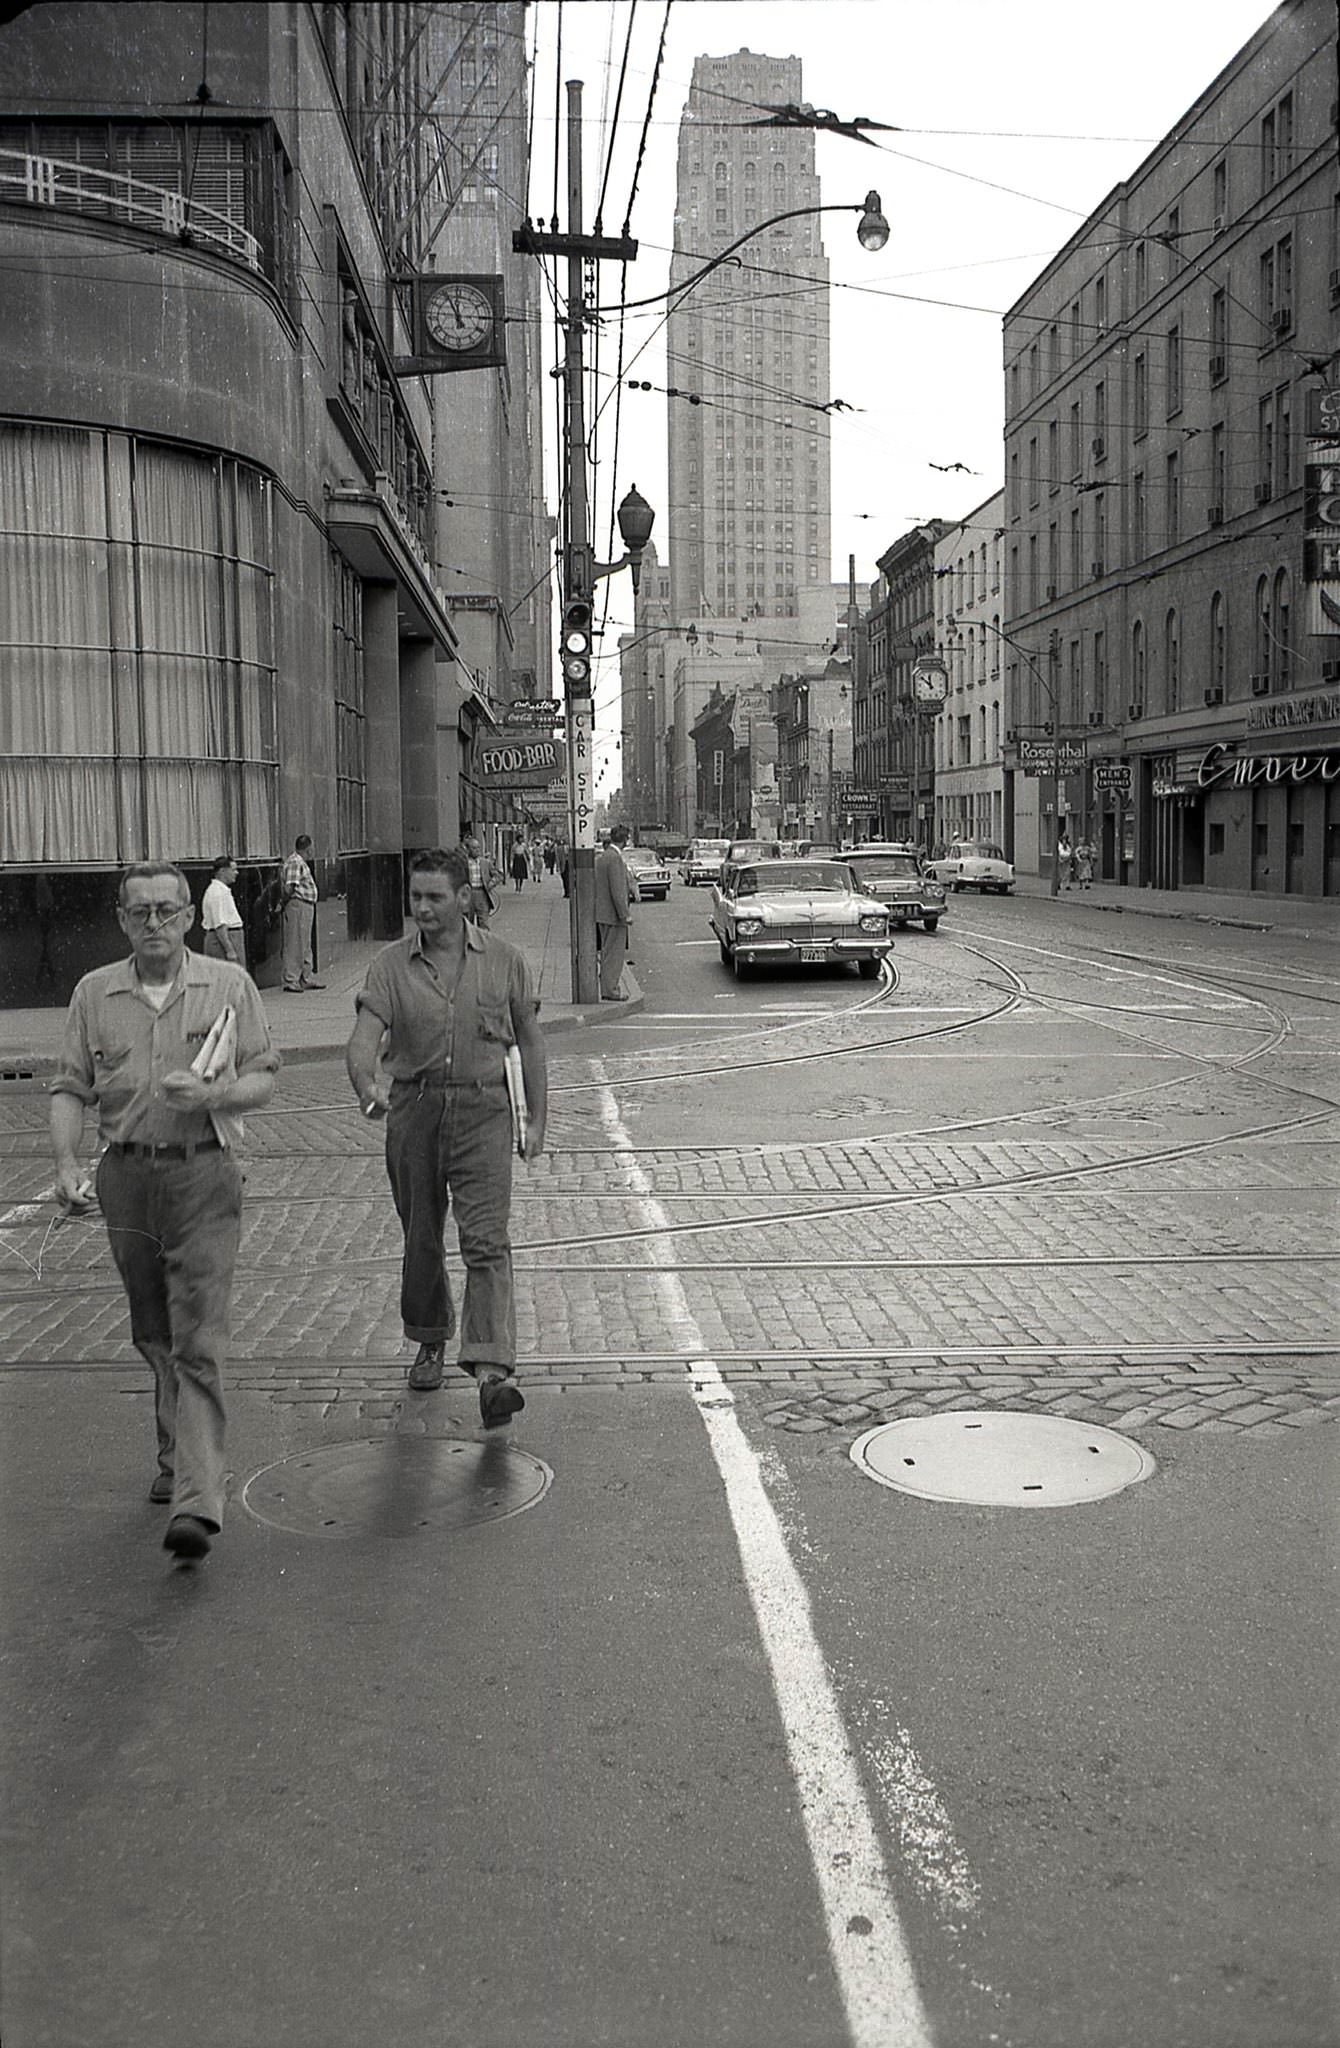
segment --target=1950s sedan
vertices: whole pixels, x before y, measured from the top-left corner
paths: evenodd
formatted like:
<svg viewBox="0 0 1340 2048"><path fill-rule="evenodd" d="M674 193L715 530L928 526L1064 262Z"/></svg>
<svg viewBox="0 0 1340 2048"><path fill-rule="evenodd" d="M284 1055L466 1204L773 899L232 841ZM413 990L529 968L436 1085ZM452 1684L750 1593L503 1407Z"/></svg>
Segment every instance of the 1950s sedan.
<svg viewBox="0 0 1340 2048"><path fill-rule="evenodd" d="M890 946L888 908L855 888L849 869L839 861L795 861L769 859L728 868L714 894L710 921L724 963L732 966L738 978L754 966L770 962L804 966L853 961L862 977L873 978Z"/></svg>

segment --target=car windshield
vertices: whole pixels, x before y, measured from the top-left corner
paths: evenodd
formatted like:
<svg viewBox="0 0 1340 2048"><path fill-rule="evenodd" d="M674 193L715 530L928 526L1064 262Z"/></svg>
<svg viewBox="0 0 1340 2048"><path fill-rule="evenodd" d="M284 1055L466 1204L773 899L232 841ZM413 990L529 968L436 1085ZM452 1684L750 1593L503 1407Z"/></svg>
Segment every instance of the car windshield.
<svg viewBox="0 0 1340 2048"><path fill-rule="evenodd" d="M1004 861L1004 856L1002 850L998 845L988 842L973 842L965 845L963 850L966 854L978 857Z"/></svg>
<svg viewBox="0 0 1340 2048"><path fill-rule="evenodd" d="M639 847L624 848L624 858L627 863L638 866L657 866L661 865L660 857L652 850Z"/></svg>
<svg viewBox="0 0 1340 2048"><path fill-rule="evenodd" d="M703 858L720 858L728 851L729 842L722 840L702 840L695 843L692 849L692 857Z"/></svg>
<svg viewBox="0 0 1340 2048"><path fill-rule="evenodd" d="M765 866L743 868L737 878L736 895L743 896L787 890L803 891L807 893L846 892L850 886L846 868L836 863L783 863L769 861Z"/></svg>
<svg viewBox="0 0 1340 2048"><path fill-rule="evenodd" d="M866 856L856 854L849 856L850 864L864 882L894 879L918 879L920 872L919 863L915 855L889 854Z"/></svg>

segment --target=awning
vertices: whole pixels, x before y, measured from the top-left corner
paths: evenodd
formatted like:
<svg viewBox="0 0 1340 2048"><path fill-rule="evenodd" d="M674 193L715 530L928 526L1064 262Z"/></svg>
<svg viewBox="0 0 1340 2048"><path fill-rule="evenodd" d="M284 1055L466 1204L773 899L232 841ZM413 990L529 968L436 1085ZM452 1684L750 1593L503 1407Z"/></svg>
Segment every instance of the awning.
<svg viewBox="0 0 1340 2048"><path fill-rule="evenodd" d="M332 541L357 575L368 581L396 584L402 638L431 639L442 657L456 659L459 643L444 597L434 584L428 557L400 512L388 483L380 482L376 488L339 487L327 495L326 521Z"/></svg>

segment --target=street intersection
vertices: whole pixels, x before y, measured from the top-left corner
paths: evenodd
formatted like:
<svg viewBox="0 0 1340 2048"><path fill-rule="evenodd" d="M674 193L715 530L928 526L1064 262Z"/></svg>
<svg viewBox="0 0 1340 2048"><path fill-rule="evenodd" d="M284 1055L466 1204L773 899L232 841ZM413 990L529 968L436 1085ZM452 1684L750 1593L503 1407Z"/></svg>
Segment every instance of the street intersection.
<svg viewBox="0 0 1340 2048"><path fill-rule="evenodd" d="M358 1119L334 1051L285 1067L271 1112L252 1118L230 1384L234 1506L217 1553L198 1574L165 1571L149 1506L150 1404L99 1225L1 1227L0 1386L8 1446L11 1783L5 2040L68 2048L192 2037L202 2043L565 2042L1157 2045L1321 2048L1336 2038L1327 1853L1335 1611L1328 1581L1340 1365L1334 1310L1336 1033L1331 948L1290 934L1187 930L1031 902L955 905L940 935L899 942L896 987L828 977L736 987L701 941L706 900L680 890L637 914L638 1011L552 1034L550 1153L518 1179L513 1219L525 1415L483 1466L470 1383L412 1396L395 1315L399 1245L376 1132ZM870 1485L849 1457L863 1432L899 1417L1003 1408L1109 1425L1153 1454L1152 1476L1104 1503L1040 1513L926 1502ZM4 1098L7 1215L35 1201L47 1179L40 1093ZM519 940L563 916L557 888L511 913ZM478 1498L448 1515L453 1456Z"/></svg>

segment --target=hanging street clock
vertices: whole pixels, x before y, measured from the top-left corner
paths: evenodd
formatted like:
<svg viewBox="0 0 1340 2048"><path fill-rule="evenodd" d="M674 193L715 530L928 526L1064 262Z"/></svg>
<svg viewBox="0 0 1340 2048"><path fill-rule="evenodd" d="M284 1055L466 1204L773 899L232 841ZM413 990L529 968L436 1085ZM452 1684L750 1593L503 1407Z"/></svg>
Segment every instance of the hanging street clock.
<svg viewBox="0 0 1340 2048"><path fill-rule="evenodd" d="M423 273L413 280L413 356L395 361L397 374L441 374L503 365L505 358L503 277L496 275Z"/></svg>

